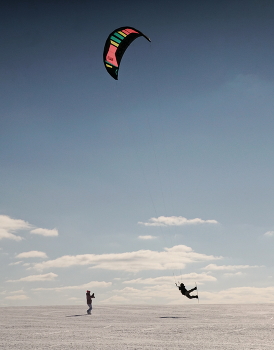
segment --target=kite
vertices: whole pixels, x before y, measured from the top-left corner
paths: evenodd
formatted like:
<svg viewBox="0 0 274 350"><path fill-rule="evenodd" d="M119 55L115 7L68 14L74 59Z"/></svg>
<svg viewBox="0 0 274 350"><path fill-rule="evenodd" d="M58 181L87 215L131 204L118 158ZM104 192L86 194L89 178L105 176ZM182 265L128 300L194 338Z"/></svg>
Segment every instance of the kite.
<svg viewBox="0 0 274 350"><path fill-rule="evenodd" d="M103 59L105 67L109 74L116 80L118 80L118 72L121 60L126 50L131 43L137 38L141 36L145 38L150 42L152 41L145 35L139 31L131 27L120 27L112 32L108 37L105 44L103 55Z"/></svg>

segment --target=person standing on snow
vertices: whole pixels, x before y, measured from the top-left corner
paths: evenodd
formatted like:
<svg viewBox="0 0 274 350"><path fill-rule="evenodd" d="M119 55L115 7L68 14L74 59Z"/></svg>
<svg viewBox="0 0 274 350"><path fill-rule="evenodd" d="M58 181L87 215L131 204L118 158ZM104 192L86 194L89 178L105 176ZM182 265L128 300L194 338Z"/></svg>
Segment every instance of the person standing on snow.
<svg viewBox="0 0 274 350"><path fill-rule="evenodd" d="M90 291L87 290L86 294L87 304L89 307L88 311L87 309L87 314L91 315L89 314L91 314L92 306L92 298L95 298L94 293L91 295L90 296Z"/></svg>

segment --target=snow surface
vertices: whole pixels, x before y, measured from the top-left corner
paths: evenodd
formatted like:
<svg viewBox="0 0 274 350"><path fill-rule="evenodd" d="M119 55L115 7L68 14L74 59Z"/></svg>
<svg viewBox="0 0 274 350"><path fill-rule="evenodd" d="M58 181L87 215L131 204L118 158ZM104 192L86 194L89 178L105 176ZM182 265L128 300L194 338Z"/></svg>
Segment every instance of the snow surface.
<svg viewBox="0 0 274 350"><path fill-rule="evenodd" d="M68 349L131 350L161 349L212 350L216 349L225 350L259 349L263 350L274 349L274 304L248 305L208 305L194 304L181 306L139 306L134 305L94 306L92 315L86 315L86 306L12 307L0 308L0 349L8 350L49 349L63 350Z"/></svg>

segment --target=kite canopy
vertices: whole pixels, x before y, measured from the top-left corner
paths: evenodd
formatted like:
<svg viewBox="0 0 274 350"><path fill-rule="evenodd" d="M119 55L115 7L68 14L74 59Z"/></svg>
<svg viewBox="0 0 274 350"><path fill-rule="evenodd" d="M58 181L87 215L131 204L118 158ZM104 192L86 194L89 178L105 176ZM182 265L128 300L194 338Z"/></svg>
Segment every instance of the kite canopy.
<svg viewBox="0 0 274 350"><path fill-rule="evenodd" d="M121 60L126 50L131 43L137 38L141 36L145 37L148 41L152 41L149 38L139 31L131 27L120 27L112 32L108 37L105 44L103 56L104 63L105 67L110 75L116 80L118 80L118 72Z"/></svg>

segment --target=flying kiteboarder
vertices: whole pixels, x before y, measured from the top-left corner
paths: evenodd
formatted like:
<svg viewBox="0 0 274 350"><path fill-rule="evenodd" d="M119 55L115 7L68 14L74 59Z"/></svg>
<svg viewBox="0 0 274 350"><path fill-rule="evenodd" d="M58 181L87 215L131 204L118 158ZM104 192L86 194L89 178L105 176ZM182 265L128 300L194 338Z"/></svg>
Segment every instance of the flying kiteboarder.
<svg viewBox="0 0 274 350"><path fill-rule="evenodd" d="M196 298L197 300L198 298L198 294L196 295L190 295L190 293L196 290L197 292L197 286L192 289L188 290L186 289L184 284L182 283L179 284L179 281L178 284L176 282L175 284L181 292L182 294L183 295L190 299Z"/></svg>

